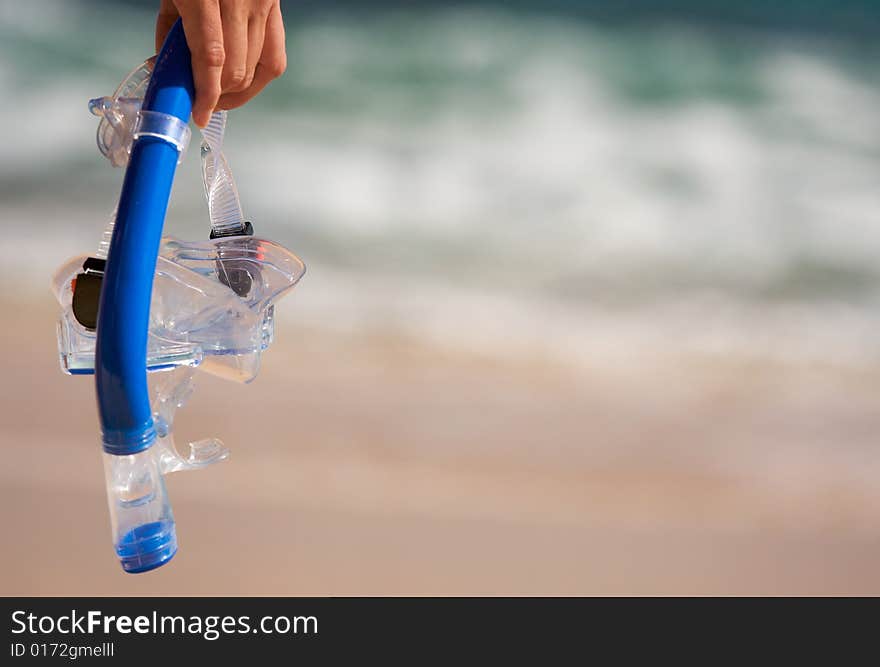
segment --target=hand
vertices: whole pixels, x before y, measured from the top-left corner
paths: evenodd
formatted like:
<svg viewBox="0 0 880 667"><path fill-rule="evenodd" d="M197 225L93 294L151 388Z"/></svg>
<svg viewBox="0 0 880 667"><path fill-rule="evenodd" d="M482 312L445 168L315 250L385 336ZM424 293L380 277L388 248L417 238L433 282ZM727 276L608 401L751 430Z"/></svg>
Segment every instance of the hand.
<svg viewBox="0 0 880 667"><path fill-rule="evenodd" d="M192 65L196 95L192 111L194 121L200 128L207 125L215 109L232 109L243 105L258 94L269 82L283 74L286 68L286 57L284 31L279 0L161 0L156 29L156 50L160 49L168 32L178 17L182 18L184 31L192 54Z"/></svg>

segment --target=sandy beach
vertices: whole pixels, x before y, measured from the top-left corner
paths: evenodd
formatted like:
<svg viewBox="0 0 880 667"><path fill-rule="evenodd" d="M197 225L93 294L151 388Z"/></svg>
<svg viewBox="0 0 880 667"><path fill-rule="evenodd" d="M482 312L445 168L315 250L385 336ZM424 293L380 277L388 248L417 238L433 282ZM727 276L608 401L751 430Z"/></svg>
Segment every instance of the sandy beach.
<svg viewBox="0 0 880 667"><path fill-rule="evenodd" d="M3 456L0 511L7 530L0 562L0 592L5 595L568 594L773 594L880 593L880 496L875 481L880 470L880 398L875 390L880 370L758 363L754 360L661 356L629 366L616 362L573 368L538 360L499 360L397 339L303 331L283 321L261 376L249 387L199 375L192 403L179 413L178 440L220 436L233 452L230 460L210 470L171 476L168 483L177 522L181 550L169 566L139 577L122 574L110 544L92 381L60 374L55 353L53 304L48 296L40 302L2 302L4 312L16 312L16 325L2 330L6 364L0 391L0 440Z"/></svg>

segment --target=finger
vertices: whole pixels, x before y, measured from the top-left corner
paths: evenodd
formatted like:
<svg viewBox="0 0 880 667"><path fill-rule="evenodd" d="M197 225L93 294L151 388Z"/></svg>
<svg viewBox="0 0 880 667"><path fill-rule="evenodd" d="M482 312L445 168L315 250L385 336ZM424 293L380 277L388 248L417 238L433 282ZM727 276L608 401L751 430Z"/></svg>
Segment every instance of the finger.
<svg viewBox="0 0 880 667"><path fill-rule="evenodd" d="M226 56L221 81L222 92L237 92L247 88L249 76L247 63L248 47L248 16L243 8L243 4L234 0L221 0L220 4L225 52Z"/></svg>
<svg viewBox="0 0 880 667"><path fill-rule="evenodd" d="M179 15L171 0L162 0L160 5L159 12L157 16L155 36L155 47L157 54L161 48L168 33Z"/></svg>
<svg viewBox="0 0 880 667"><path fill-rule="evenodd" d="M206 126L221 94L221 76L225 59L225 54L220 10L218 0L210 0L205 2L185 4L181 16L186 37L192 56L192 65L196 96L192 110L193 120L200 127Z"/></svg>
<svg viewBox="0 0 880 667"><path fill-rule="evenodd" d="M256 69L262 54L265 39L265 35L268 19L268 12L264 13L259 13L251 16L248 25L247 71L248 75L241 90L247 89L252 83L255 75Z"/></svg>
<svg viewBox="0 0 880 667"><path fill-rule="evenodd" d="M258 94L274 79L279 77L284 73L287 63L285 44L285 35L282 17L279 6L275 5L270 12L267 22L263 49L259 61L256 66L253 82L245 91L221 95L217 108L224 109L233 109L243 105Z"/></svg>

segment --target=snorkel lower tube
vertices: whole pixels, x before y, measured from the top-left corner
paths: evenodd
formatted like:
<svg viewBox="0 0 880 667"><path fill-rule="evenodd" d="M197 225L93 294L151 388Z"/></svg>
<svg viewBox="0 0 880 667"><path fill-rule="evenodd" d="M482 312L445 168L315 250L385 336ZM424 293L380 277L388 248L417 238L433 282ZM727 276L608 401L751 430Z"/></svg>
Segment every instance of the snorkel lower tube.
<svg viewBox="0 0 880 667"><path fill-rule="evenodd" d="M167 563L178 550L175 526L158 461L151 449L156 439L148 389L146 364L151 295L164 221L178 159L186 141L194 91L190 52L179 19L168 35L158 58L142 105L121 192L117 216L105 270L99 308L95 362L97 399L102 429L105 471L114 545L124 570L133 573L148 571Z"/></svg>

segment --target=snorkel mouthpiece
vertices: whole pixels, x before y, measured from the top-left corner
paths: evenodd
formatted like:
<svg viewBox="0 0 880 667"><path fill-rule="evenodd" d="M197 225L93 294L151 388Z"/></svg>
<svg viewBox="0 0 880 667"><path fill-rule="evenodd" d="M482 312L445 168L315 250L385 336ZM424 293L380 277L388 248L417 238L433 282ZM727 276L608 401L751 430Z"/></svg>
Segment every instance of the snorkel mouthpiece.
<svg viewBox="0 0 880 667"><path fill-rule="evenodd" d="M136 123L103 280L98 316L95 367L97 398L102 427L106 482L114 545L124 571L135 573L157 568L170 560L178 550L174 521L156 454L156 435L148 391L146 361L151 295L163 226L176 166L186 141L194 91L190 52L179 20L170 31L156 61Z"/></svg>

